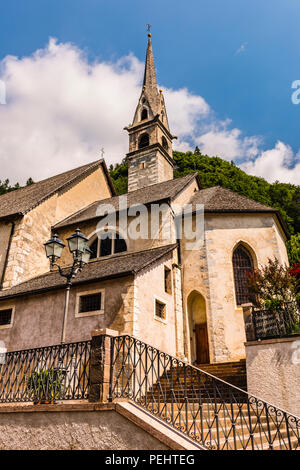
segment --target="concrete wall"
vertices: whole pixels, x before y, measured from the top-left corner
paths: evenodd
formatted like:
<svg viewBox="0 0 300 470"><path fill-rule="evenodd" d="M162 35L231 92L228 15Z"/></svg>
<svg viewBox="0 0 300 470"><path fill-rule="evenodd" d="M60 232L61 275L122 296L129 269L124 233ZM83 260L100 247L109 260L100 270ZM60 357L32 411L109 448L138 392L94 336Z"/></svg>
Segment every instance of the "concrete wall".
<svg viewBox="0 0 300 470"><path fill-rule="evenodd" d="M68 319L66 330L66 342L86 340L90 339L90 333L94 329L110 328L125 333L132 334L133 302L133 277L125 277L108 281L92 283L87 285L75 286L71 287ZM7 349L11 351L28 348L32 348L60 343L65 297L65 290L61 289L43 293L44 294L22 296L14 299L0 301L0 309L15 306L13 326L7 329L0 330L0 340L4 341ZM99 289L104 290L105 299L104 314L75 318L75 311L76 295L81 292L97 291Z"/></svg>
<svg viewBox="0 0 300 470"><path fill-rule="evenodd" d="M247 378L248 392L297 416L300 417L300 401L299 397L300 383L300 336L296 336L291 338L285 338L265 340L258 342L250 342L246 343L246 358Z"/></svg>
<svg viewBox="0 0 300 470"><path fill-rule="evenodd" d="M75 411L27 412L1 413L0 407L0 450L168 450L167 446L133 423L113 410L101 411Z"/></svg>
<svg viewBox="0 0 300 470"><path fill-rule="evenodd" d="M80 341L90 339L91 330L109 328L117 331L121 334L129 334L158 348L173 355L183 349L182 340L183 333L180 324L182 317L182 307L178 277L178 273L174 274L172 282L176 281L170 294L166 293L164 287L164 266L172 270L172 263L177 260L176 254L170 253L135 276L130 276L80 285L73 285L70 292L69 309L66 327L66 342ZM65 289L59 289L37 294L26 295L0 301L0 309L9 308L14 308L13 327L0 330L0 340L4 341L6 348L11 351L60 343L64 311L65 295ZM92 314L82 317L76 317L76 299L79 294L100 291L104 294L104 313ZM157 320L154 316L156 298L166 303L167 317L166 321ZM176 344L176 338L181 338Z"/></svg>

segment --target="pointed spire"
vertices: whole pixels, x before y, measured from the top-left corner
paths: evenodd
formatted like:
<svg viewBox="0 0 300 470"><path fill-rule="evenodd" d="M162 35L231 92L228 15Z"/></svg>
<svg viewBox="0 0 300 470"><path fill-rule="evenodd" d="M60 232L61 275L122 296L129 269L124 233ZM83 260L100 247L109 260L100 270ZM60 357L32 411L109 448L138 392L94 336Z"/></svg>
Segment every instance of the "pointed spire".
<svg viewBox="0 0 300 470"><path fill-rule="evenodd" d="M155 88L157 92L157 86L155 69L154 62L152 45L151 40L151 33L148 33L148 45L147 49L145 67L143 85L146 89L151 89Z"/></svg>

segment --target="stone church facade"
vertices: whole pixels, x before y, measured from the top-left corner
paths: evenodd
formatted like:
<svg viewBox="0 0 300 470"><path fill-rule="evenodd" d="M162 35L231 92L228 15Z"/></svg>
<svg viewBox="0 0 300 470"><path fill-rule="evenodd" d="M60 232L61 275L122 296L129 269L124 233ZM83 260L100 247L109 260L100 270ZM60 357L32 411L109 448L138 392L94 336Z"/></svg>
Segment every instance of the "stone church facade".
<svg viewBox="0 0 300 470"><path fill-rule="evenodd" d="M179 358L198 363L235 361L245 357L245 333L242 305L251 300L245 284L246 272L266 263L268 259L277 257L283 265L288 263L285 245L288 233L278 211L220 187L201 189L201 174L191 174L173 180L172 142L175 137L170 131L163 94L157 85L150 33L149 36L143 85L132 124L125 128L129 136L129 150L127 157L129 167L128 194L121 196L116 195L104 161L100 160L4 195L0 197L0 339L10 351L59 343L64 312L65 282L55 268L50 272L43 245L53 232L64 242L77 227L87 236L92 255L88 264L74 280L71 290L66 335L67 342L89 339L92 330L102 328L115 329L121 334L129 334ZM190 221L195 225L199 206L204 210L202 246L188 250L188 239L178 236L178 211L188 204ZM123 220L125 211L128 225L136 226L142 220L143 237L132 237L125 233ZM155 231L150 222L151 210L159 204L162 208ZM102 223L110 213L114 215L114 224L107 225L111 237L105 237ZM66 268L72 264L71 255L66 248L59 263Z"/></svg>

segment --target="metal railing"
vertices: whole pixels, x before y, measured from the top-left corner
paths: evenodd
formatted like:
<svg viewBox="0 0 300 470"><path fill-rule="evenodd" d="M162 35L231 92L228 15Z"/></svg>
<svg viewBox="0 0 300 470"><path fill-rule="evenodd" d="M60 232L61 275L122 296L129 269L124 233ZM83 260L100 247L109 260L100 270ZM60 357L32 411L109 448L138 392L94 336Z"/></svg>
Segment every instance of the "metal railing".
<svg viewBox="0 0 300 470"><path fill-rule="evenodd" d="M209 449L228 450L232 449L249 450L277 449L290 450L300 448L300 419L209 374L130 336L111 337L110 400L126 397Z"/></svg>
<svg viewBox="0 0 300 470"><path fill-rule="evenodd" d="M59 400L71 400L84 399L88 398L89 384L89 370L91 341L84 341L82 342L70 343L31 349L9 352L2 356L2 364L0 364L0 403L26 402L45 403L53 403Z"/></svg>
<svg viewBox="0 0 300 470"><path fill-rule="evenodd" d="M289 302L279 308L267 309L252 309L252 318L255 337L256 340L263 339L290 336L296 334L300 334L300 312L296 303Z"/></svg>

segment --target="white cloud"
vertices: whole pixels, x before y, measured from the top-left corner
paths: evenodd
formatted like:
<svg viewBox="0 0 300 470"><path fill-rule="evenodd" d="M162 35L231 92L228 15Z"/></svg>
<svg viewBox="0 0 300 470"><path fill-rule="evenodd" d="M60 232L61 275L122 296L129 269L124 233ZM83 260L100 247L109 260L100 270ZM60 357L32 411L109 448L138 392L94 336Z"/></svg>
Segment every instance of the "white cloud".
<svg viewBox="0 0 300 470"><path fill-rule="evenodd" d="M99 62L89 63L83 52L74 45L67 43L61 44L51 38L48 45L31 56L20 58L8 56L0 62L0 77L5 84L7 105L0 105L0 143L1 179L8 177L23 184L30 175L37 180L97 159L101 154L100 149L104 146L107 164L120 162L128 150L128 135L123 129L132 119L141 88L143 65L133 54L114 62ZM300 161L286 144L278 142L274 149L262 151L262 139L258 136L245 136L240 129L234 128L230 120L220 121L203 98L184 88L178 90L164 89L171 131L179 137L174 143L174 148L182 151L193 150L196 144L205 153L241 163L246 171L265 177L270 181L278 180L295 182ZM291 169L293 157L297 162L295 168Z"/></svg>
<svg viewBox="0 0 300 470"><path fill-rule="evenodd" d="M300 184L300 161L299 154L295 156L290 146L287 145L280 141L278 141L273 149L262 151L254 161L246 162L240 165L243 170L250 174L265 177L268 181L272 182L277 181L295 184Z"/></svg>
<svg viewBox="0 0 300 470"><path fill-rule="evenodd" d="M200 147L202 152L211 156L218 155L227 160L238 160L242 158L250 158L258 154L258 147L261 141L259 137L255 136L249 137L244 137L241 131L237 128L231 129L219 127L217 129L214 125L214 128L208 132L196 138L196 144Z"/></svg>

